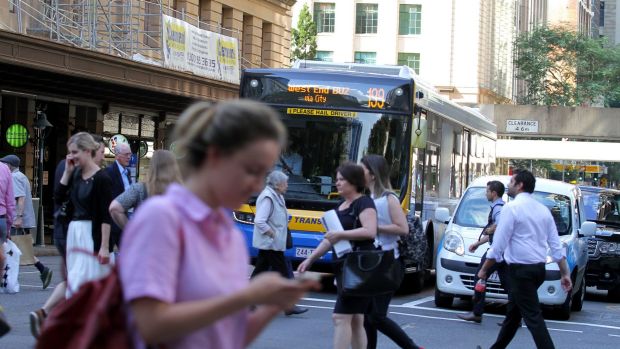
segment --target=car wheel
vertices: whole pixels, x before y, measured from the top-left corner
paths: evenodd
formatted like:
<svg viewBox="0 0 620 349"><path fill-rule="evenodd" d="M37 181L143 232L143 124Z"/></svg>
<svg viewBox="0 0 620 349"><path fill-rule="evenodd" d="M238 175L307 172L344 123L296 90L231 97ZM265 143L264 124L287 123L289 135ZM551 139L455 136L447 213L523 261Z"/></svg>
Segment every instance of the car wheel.
<svg viewBox="0 0 620 349"><path fill-rule="evenodd" d="M409 274L405 274L403 282L400 288L405 290L407 292L415 293L419 293L423 289L426 277L426 271L419 271Z"/></svg>
<svg viewBox="0 0 620 349"><path fill-rule="evenodd" d="M557 309L557 315L559 319L563 320L567 320L570 318L572 305L573 297L570 291L569 291L566 298L565 302Z"/></svg>
<svg viewBox="0 0 620 349"><path fill-rule="evenodd" d="M576 311L581 311L582 309L586 291L586 288L585 279L582 279L581 286L580 284L579 290L573 297L572 303L571 310Z"/></svg>
<svg viewBox="0 0 620 349"><path fill-rule="evenodd" d="M609 290L608 291L608 296L609 300L616 302L620 302L620 285L618 285L613 288Z"/></svg>
<svg viewBox="0 0 620 349"><path fill-rule="evenodd" d="M449 295L441 292L437 289L435 289L435 304L437 307L448 308L452 307L454 296Z"/></svg>

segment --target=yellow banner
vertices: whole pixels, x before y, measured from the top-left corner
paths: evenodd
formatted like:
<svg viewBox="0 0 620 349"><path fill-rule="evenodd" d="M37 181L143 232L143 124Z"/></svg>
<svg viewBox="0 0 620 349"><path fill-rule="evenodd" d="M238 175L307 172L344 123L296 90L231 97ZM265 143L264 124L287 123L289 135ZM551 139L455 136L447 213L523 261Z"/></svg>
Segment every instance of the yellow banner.
<svg viewBox="0 0 620 349"><path fill-rule="evenodd" d="M322 116L334 117L353 118L357 117L357 112L330 110L311 109L303 108L287 108L287 114L298 115Z"/></svg>

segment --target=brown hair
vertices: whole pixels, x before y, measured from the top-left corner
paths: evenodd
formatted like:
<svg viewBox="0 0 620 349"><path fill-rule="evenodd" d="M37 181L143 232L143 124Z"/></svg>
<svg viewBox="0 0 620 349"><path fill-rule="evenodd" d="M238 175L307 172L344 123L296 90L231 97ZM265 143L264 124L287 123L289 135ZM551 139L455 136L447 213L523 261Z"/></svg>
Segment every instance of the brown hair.
<svg viewBox="0 0 620 349"><path fill-rule="evenodd" d="M340 173L343 178L352 185L356 187L356 191L359 193L363 193L366 185L364 171L362 167L352 162L347 161L343 163L337 168L337 172Z"/></svg>
<svg viewBox="0 0 620 349"><path fill-rule="evenodd" d="M180 172L175 155L169 150L155 150L150 162L150 166L147 178L146 185L147 192L149 197L151 196L163 194L168 186L170 184L174 182L178 183L182 183Z"/></svg>
<svg viewBox="0 0 620 349"><path fill-rule="evenodd" d="M91 134L84 132L79 132L72 136L67 143L67 148L71 144L75 144L78 149L82 151L90 151L92 156L94 157L96 153L100 146L100 144L95 141Z"/></svg>
<svg viewBox="0 0 620 349"><path fill-rule="evenodd" d="M374 154L368 154L361 159L361 163L368 169L371 174L375 176L374 188L372 188L375 197L379 197L388 192L392 190L392 188L389 179L389 167L386 160L383 156Z"/></svg>
<svg viewBox="0 0 620 349"><path fill-rule="evenodd" d="M207 149L212 146L225 153L232 153L257 140L268 139L274 140L282 146L286 145L286 130L277 113L270 107L259 102L248 100L232 100L219 103L215 105L205 102L196 103L185 110L179 119L174 132L174 137L177 141L178 154L181 154L184 165L191 169L195 169L201 166L207 160Z"/></svg>

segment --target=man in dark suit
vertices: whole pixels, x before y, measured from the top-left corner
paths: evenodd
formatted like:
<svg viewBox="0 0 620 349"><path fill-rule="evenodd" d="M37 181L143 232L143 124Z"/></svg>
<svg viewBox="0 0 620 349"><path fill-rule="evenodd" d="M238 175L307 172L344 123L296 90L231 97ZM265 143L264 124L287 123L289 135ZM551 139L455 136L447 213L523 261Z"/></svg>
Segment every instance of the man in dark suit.
<svg viewBox="0 0 620 349"><path fill-rule="evenodd" d="M132 182L128 167L129 165L132 153L129 145L125 143L117 144L114 150L115 154L115 161L106 168L106 172L112 180L112 196L115 198L126 190L130 186ZM111 227L111 240L110 245L111 247L115 245L120 247L121 232L123 231L114 222Z"/></svg>

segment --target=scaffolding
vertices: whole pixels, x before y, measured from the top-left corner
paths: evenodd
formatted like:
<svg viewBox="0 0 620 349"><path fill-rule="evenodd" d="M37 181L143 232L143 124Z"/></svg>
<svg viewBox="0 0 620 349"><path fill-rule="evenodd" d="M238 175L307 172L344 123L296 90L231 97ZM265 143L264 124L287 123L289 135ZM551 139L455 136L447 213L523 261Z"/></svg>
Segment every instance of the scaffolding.
<svg viewBox="0 0 620 349"><path fill-rule="evenodd" d="M38 36L64 44L117 56L144 63L162 66L162 14L177 18L197 27L234 38L241 42L242 34L239 30L233 30L201 21L199 18L174 9L173 0L7 0L15 9L17 20L16 28L0 22L0 28L9 28L22 34ZM244 59L239 44L239 57L242 68L251 67L251 63Z"/></svg>

